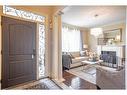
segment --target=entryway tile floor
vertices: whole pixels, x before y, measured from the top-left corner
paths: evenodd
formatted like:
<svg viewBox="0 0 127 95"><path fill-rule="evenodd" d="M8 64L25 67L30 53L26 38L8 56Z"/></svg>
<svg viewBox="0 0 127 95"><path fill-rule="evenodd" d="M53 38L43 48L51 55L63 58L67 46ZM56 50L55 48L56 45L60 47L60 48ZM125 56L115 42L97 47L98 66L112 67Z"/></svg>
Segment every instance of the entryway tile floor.
<svg viewBox="0 0 127 95"><path fill-rule="evenodd" d="M34 89L43 90L60 90L61 88L50 79L48 78L44 78L46 79L37 80L39 81L34 81L27 83L22 84L11 87L7 88L7 90L13 90L18 89L21 90L19 89L24 90L36 90Z"/></svg>

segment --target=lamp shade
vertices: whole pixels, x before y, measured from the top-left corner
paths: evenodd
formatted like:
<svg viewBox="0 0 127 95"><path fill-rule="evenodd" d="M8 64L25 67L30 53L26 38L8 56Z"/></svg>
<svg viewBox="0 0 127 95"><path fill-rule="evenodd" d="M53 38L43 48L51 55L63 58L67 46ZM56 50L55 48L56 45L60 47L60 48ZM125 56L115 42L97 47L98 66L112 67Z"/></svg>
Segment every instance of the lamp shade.
<svg viewBox="0 0 127 95"><path fill-rule="evenodd" d="M88 46L89 45L85 44L84 43L83 48L88 48Z"/></svg>
<svg viewBox="0 0 127 95"><path fill-rule="evenodd" d="M120 41L120 35L117 35L115 38L116 41Z"/></svg>

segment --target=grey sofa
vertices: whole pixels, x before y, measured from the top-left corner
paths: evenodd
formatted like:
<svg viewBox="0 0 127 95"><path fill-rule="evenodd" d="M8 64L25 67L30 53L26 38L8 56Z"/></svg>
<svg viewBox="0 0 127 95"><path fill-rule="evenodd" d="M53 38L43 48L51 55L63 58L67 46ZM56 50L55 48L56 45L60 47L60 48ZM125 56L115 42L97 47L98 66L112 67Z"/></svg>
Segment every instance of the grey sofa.
<svg viewBox="0 0 127 95"><path fill-rule="evenodd" d="M86 56L80 56L80 53L78 52L70 52L66 54L63 54L62 57L62 62L64 67L68 69L78 66L82 65L81 62L82 61L86 60L89 58Z"/></svg>
<svg viewBox="0 0 127 95"><path fill-rule="evenodd" d="M67 54L63 54L62 57L62 63L64 68L70 69L70 64L72 63L71 56Z"/></svg>
<svg viewBox="0 0 127 95"><path fill-rule="evenodd" d="M125 69L119 70L121 71L114 71L116 70L111 71L113 70L108 70L104 68L97 68L96 75L96 82L97 86L98 86L102 89L125 89Z"/></svg>

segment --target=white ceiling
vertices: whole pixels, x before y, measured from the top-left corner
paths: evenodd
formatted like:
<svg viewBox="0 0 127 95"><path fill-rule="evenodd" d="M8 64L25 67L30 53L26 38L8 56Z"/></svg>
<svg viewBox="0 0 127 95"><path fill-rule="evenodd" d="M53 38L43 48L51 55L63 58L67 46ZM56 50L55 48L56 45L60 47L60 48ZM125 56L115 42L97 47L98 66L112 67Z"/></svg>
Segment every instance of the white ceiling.
<svg viewBox="0 0 127 95"><path fill-rule="evenodd" d="M96 27L102 25L108 24L121 21L125 21L126 17L126 7L118 6L68 6L70 7L66 7L62 12L64 13L62 16L62 22L73 25L81 27ZM94 15L96 14L100 15L99 16L95 18Z"/></svg>

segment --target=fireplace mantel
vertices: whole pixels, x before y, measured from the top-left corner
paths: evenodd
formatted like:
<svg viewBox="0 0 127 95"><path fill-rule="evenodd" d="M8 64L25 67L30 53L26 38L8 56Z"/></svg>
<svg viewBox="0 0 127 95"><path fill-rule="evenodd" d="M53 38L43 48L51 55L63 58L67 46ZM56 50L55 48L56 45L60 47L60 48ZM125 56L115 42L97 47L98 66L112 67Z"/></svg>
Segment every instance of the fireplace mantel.
<svg viewBox="0 0 127 95"><path fill-rule="evenodd" d="M101 51L115 51L116 53L116 55L118 59L117 60L118 66L121 66L122 64L122 59L125 58L125 45L98 45L97 47L97 51L98 55L101 55Z"/></svg>

